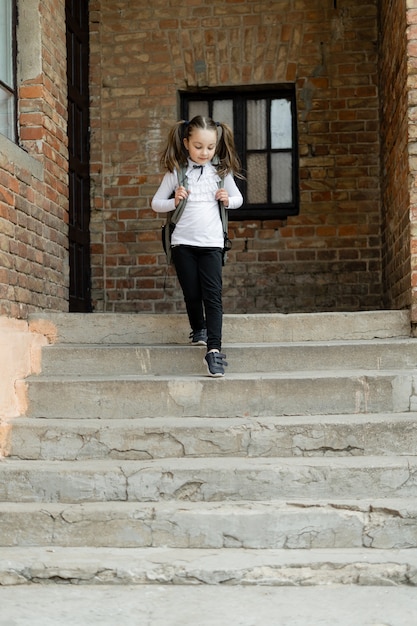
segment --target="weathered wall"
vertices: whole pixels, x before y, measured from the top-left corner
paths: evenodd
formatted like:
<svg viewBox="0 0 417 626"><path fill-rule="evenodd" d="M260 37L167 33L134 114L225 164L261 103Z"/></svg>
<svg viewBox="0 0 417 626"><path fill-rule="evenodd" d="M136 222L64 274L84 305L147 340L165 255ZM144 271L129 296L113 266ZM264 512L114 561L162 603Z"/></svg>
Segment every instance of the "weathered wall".
<svg viewBox="0 0 417 626"><path fill-rule="evenodd" d="M68 296L67 181L67 143L66 130L67 108L66 81L65 3L60 0L19 0L19 56L18 79L19 146L0 136L0 315L26 319L29 312L41 309L68 310Z"/></svg>
<svg viewBox="0 0 417 626"><path fill-rule="evenodd" d="M3 418L13 417L24 414L27 408L27 402L25 386L16 382L32 374L39 373L41 366L41 348L48 343L45 336L39 332L30 332L28 321L9 318L0 316L0 363L1 367L0 388L0 460L5 446L5 442L9 430L7 426L2 425Z"/></svg>
<svg viewBox="0 0 417 626"><path fill-rule="evenodd" d="M382 207L383 263L383 280L384 302L389 308L404 308L410 306L411 299L410 230L410 207L408 136L407 58L406 15L406 0L381 0L379 20L379 51L381 142L381 185Z"/></svg>
<svg viewBox="0 0 417 626"><path fill-rule="evenodd" d="M160 222L150 209L150 200L160 180L158 157L168 130L178 117L177 92L190 86L235 86L295 82L297 93L300 158L301 214L285 223L277 221L230 222L230 233L234 248L225 271L224 305L227 312L307 311L377 309L382 304L377 67L377 0L278 0L272 1L186 0L182 3L136 0L91 0L91 56L93 210L92 221L93 297L96 310L115 311L183 311L182 297L172 270L167 273L159 238ZM205 73L195 73L195 62L204 59L207 69Z"/></svg>

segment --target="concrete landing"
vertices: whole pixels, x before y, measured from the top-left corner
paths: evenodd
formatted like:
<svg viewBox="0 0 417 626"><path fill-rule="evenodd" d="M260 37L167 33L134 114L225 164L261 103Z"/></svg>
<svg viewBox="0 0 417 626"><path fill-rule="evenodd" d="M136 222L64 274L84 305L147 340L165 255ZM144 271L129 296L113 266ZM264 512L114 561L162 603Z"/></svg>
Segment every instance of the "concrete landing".
<svg viewBox="0 0 417 626"><path fill-rule="evenodd" d="M100 587L60 585L38 586L34 587L0 587L0 626L114 626L118 624L125 626L412 626L416 623L417 609L417 595L414 587L364 587L339 586L312 588L246 588L243 594L240 588L223 586L209 587L170 587L158 585L139 587L104 586Z"/></svg>

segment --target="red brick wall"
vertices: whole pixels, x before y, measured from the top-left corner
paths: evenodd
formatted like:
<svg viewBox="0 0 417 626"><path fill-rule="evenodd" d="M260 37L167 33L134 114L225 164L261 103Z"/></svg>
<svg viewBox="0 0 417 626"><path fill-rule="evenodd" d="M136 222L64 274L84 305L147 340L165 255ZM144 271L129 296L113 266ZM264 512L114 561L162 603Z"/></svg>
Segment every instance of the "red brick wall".
<svg viewBox="0 0 417 626"><path fill-rule="evenodd" d="M403 0L289 0L263 1L189 0L172 9L163 2L90 0L91 18L92 184L93 213L92 217L93 289L96 311L183 311L182 297L172 268L167 271L159 240L160 221L150 209L150 200L160 180L158 157L169 127L177 118L177 91L188 86L251 85L294 81L297 91L300 161L301 214L285 223L270 221L230 222L230 234L234 244L225 273L225 311L311 311L409 307L417 322L417 245L414 234L417 215L416 174L416 124L417 8ZM67 310L68 302L67 170L64 0L44 0L38 4L41 26L40 71L25 75L19 86L19 120L21 148L0 140L0 314L21 317L36 309ZM195 61L205 59L207 73L195 74ZM379 64L376 44L378 23L380 42Z"/></svg>
<svg viewBox="0 0 417 626"><path fill-rule="evenodd" d="M3 140L0 155L0 315L15 317L26 317L30 312L41 309L67 310L68 304L67 176L66 97L65 3L58 0L44 0L39 4L41 30L41 71L37 76L27 77L19 85L19 119L21 148ZM28 31L34 38L35 30L28 24ZM29 36L21 45L31 45Z"/></svg>
<svg viewBox="0 0 417 626"><path fill-rule="evenodd" d="M224 303L226 312L308 311L378 309L382 300L377 69L377 0L287 0L265 1L187 0L172 7L164 2L91 0L93 205L92 228L93 247L93 294L96 311L183 311L182 297L172 269L167 274L159 238L161 220L150 210L150 200L160 180L158 158L168 130L178 117L177 92L190 86L234 86L294 82L297 90L301 205L300 215L285 222L275 221L230 222L233 249L224 273ZM208 72L195 74L195 62L204 58Z"/></svg>
<svg viewBox="0 0 417 626"><path fill-rule="evenodd" d="M404 308L410 306L411 297L410 282L410 222L409 209L410 203L409 186L408 126L407 71L406 11L405 0L382 0L380 4L380 15L379 24L380 36L379 73L381 77L380 87L381 135L381 182L382 206L383 275L384 302L393 308Z"/></svg>

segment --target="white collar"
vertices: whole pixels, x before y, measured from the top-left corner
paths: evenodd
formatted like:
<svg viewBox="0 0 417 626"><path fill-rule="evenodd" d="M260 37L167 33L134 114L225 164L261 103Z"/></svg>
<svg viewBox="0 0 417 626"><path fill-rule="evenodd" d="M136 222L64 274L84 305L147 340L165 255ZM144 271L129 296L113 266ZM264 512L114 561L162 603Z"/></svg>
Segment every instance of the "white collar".
<svg viewBox="0 0 417 626"><path fill-rule="evenodd" d="M210 173L214 171L218 180L221 178L218 176L216 168L214 166L212 160L204 165L196 163L189 158L188 159L188 164L186 172L187 176L193 172L197 172L198 179L204 171L210 172ZM203 168L200 173L198 170L198 168ZM207 170L204 169L207 168Z"/></svg>

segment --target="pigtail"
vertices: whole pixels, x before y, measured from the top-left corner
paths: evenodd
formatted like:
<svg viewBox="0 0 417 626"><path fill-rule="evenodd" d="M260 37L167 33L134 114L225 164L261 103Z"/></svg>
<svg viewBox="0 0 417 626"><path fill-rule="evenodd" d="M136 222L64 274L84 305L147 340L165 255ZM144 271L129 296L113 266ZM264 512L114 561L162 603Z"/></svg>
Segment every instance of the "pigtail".
<svg viewBox="0 0 417 626"><path fill-rule="evenodd" d="M176 123L171 129L168 136L167 144L161 156L160 162L162 169L172 172L177 171L188 164L188 153L184 145L184 138L189 138L195 128L215 130L217 133L217 142L214 162L219 175L223 178L230 173L239 178L243 179L244 177L241 173L241 165L239 157L236 150L232 129L225 122L215 122L210 118L199 116L195 116L190 122L182 120Z"/></svg>
<svg viewBox="0 0 417 626"><path fill-rule="evenodd" d="M187 152L185 148L183 140L186 135L187 131L188 122L181 120L172 127L168 135L167 144L160 158L160 162L162 169L172 172L179 169L183 166L187 164Z"/></svg>
<svg viewBox="0 0 417 626"><path fill-rule="evenodd" d="M234 136L231 128L225 122L216 122L216 126L221 130L216 149L216 154L219 161L217 168L219 175L223 177L230 173L231 173L238 178L245 178L241 173L241 163L235 147Z"/></svg>

